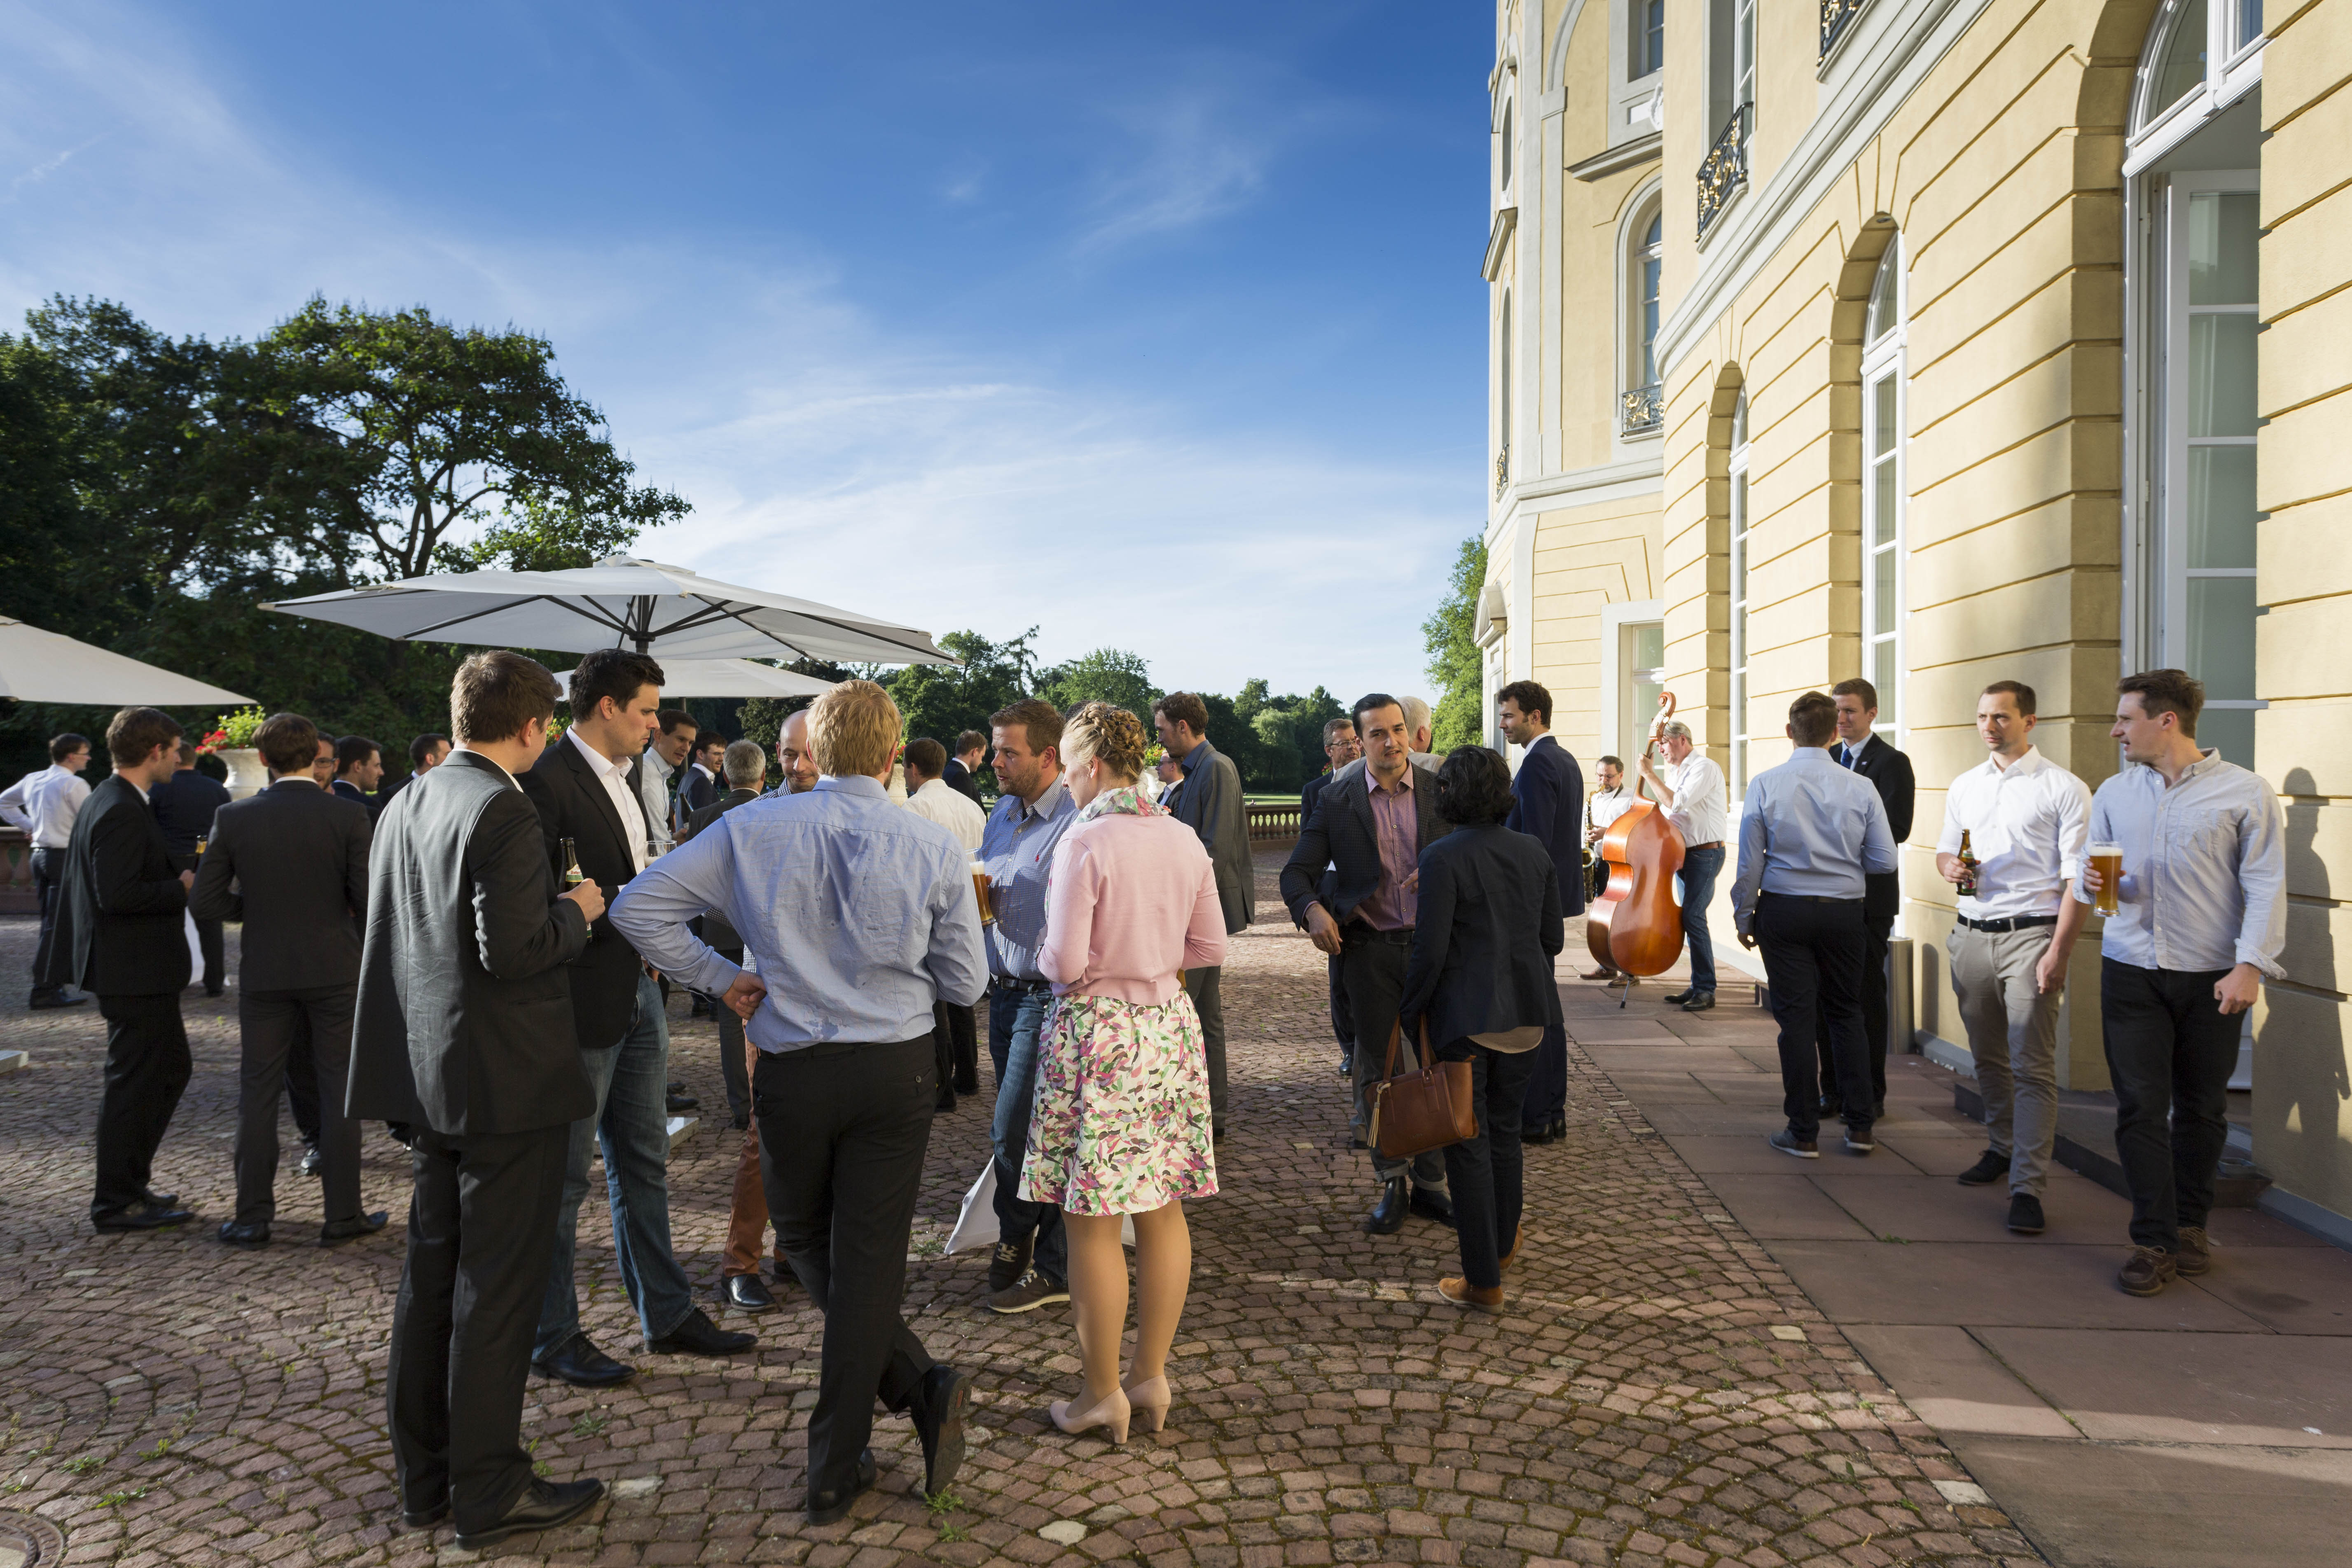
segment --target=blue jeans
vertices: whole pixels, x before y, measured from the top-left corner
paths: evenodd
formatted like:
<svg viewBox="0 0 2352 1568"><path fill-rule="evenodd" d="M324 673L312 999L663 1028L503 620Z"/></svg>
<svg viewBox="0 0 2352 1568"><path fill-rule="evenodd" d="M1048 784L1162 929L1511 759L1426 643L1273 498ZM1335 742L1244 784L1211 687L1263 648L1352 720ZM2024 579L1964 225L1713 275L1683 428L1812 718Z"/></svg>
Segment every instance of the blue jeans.
<svg viewBox="0 0 2352 1568"><path fill-rule="evenodd" d="M591 1150L602 1141L618 1268L646 1338L659 1338L676 1330L694 1309L690 1285L672 1252L667 1197L667 1019L658 984L641 974L629 1029L614 1046L580 1053L597 1095L597 1112L573 1123L557 1219L555 1245L533 1357L553 1354L581 1329L573 1268L579 1211L587 1191Z"/></svg>
<svg viewBox="0 0 2352 1568"><path fill-rule="evenodd" d="M1038 1037L1049 996L1045 992L1017 989L997 983L989 995L991 1052L998 1063L998 1089L992 1128L996 1187L993 1204L1002 1242L1016 1244L1034 1234L1033 1267L1056 1285L1067 1282L1067 1249L1065 1227L1058 1205L1024 1200L1018 1195L1034 1103Z"/></svg>
<svg viewBox="0 0 2352 1568"><path fill-rule="evenodd" d="M1682 922L1691 963L1691 990L1710 994L1717 989L1717 976L1706 915L1725 858L1725 850L1719 847L1687 850L1681 874L1683 890Z"/></svg>

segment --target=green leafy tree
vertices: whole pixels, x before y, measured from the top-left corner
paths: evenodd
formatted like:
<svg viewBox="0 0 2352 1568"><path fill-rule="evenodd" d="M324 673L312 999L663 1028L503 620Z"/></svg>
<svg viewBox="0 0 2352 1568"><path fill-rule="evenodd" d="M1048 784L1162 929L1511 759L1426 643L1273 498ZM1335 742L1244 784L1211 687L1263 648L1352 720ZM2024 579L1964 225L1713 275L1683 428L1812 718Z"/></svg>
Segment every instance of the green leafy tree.
<svg viewBox="0 0 2352 1568"><path fill-rule="evenodd" d="M1066 714L1088 700L1102 700L1134 713L1149 727L1153 705L1162 694L1150 679L1147 661L1139 654L1106 647L1039 673L1040 694Z"/></svg>
<svg viewBox="0 0 2352 1568"><path fill-rule="evenodd" d="M951 632L938 638L939 647L962 661L961 666L910 665L878 678L900 710L907 738L930 737L950 746L961 730L989 731L989 716L1036 690L1038 674L1032 645L1038 630L1034 626L1017 637L999 644L970 629Z"/></svg>
<svg viewBox="0 0 2352 1568"><path fill-rule="evenodd" d="M1441 694L1433 710L1433 748L1441 753L1459 745L1479 743L1486 731L1482 655L1475 641L1475 610L1486 578L1487 553L1483 538L1475 536L1462 542L1451 573L1446 595L1423 627L1428 661L1426 673Z"/></svg>

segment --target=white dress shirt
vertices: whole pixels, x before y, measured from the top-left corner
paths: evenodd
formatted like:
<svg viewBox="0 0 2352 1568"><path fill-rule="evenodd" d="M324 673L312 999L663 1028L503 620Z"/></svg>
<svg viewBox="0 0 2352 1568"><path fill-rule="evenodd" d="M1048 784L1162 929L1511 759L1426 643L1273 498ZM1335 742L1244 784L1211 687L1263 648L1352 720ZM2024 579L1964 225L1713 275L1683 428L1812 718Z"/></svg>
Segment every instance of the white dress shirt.
<svg viewBox="0 0 2352 1568"><path fill-rule="evenodd" d="M1587 798L1588 825L1605 830L1617 819L1632 807L1634 798L1630 790L1622 785L1612 789L1595 792Z"/></svg>
<svg viewBox="0 0 2352 1568"><path fill-rule="evenodd" d="M1723 842L1729 835L1726 781L1719 765L1695 749L1679 763L1670 763L1658 773L1675 796L1675 804L1666 813L1668 820L1681 832L1687 847Z"/></svg>
<svg viewBox="0 0 2352 1568"><path fill-rule="evenodd" d="M1874 785L1840 764L1824 747L1798 746L1789 761L1757 775L1748 787L1741 816L1738 868L1731 896L1738 931L1748 933L1759 892L1861 901L1866 891L1866 874L1895 871L1897 863L1890 824Z"/></svg>
<svg viewBox="0 0 2352 1568"><path fill-rule="evenodd" d="M669 826L671 802L669 782L675 771L661 755L656 745L650 740L642 753L644 766L641 775L641 803L645 818L650 826L655 844L651 853L661 854L674 846L674 838Z"/></svg>
<svg viewBox="0 0 2352 1568"><path fill-rule="evenodd" d="M2118 914L2106 918L2102 937L2102 955L2136 967L2192 973L2225 971L2243 962L2273 980L2286 974L2277 959L2285 939L2283 817L2275 795L2263 777L2206 751L2168 787L2154 767L2137 763L2102 783L2092 800L2088 838L2121 846L2123 867ZM2078 884L2075 896L2087 904L2096 896Z"/></svg>
<svg viewBox="0 0 2352 1568"><path fill-rule="evenodd" d="M1948 790L1944 823L1937 846L1938 852L1958 857L1964 830L1979 864L1977 894L1958 898L1958 913L1970 920L1984 921L2056 915L2067 882L2079 877L2089 823L2091 793L2082 780L2032 748L2005 768L1995 756L1957 777Z"/></svg>
<svg viewBox="0 0 2352 1568"><path fill-rule="evenodd" d="M26 775L0 795L0 817L27 833L36 849L62 849L68 847L74 820L92 788L79 773L56 764Z"/></svg>
<svg viewBox="0 0 2352 1568"><path fill-rule="evenodd" d="M567 741L578 748L611 799L622 823L625 837L628 840L634 870L643 872L649 861L646 824L654 815L630 788L628 760L610 760L582 739L576 729L567 731Z"/></svg>
<svg viewBox="0 0 2352 1568"><path fill-rule="evenodd" d="M906 807L950 830L968 851L977 855L981 847L988 816L978 805L939 777L927 782L906 799Z"/></svg>

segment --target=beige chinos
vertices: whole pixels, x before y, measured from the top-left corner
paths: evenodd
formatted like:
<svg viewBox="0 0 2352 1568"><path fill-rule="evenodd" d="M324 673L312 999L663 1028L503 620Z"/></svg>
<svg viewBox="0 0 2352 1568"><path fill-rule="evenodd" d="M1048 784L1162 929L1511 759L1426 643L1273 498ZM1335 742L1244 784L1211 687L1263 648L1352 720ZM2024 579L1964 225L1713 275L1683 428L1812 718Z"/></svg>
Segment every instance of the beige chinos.
<svg viewBox="0 0 2352 1568"><path fill-rule="evenodd" d="M2046 1184L2056 1129L2055 1031L2062 993L2036 994L2035 969L2053 939L2053 927L2040 925L2002 932L1987 932L1955 924L1947 943L1954 987L1975 1063L1992 1152L2011 1160L2011 1191L2040 1197Z"/></svg>

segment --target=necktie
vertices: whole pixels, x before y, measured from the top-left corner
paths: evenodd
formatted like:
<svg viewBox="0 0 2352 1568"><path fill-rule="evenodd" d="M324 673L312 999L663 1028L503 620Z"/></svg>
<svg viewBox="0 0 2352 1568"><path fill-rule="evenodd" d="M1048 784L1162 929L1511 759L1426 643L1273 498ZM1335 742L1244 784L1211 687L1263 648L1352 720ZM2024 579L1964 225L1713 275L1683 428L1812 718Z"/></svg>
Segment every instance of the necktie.
<svg viewBox="0 0 2352 1568"><path fill-rule="evenodd" d="M1854 762L1854 752L1853 747L1849 745L1842 748L1842 765L1851 770Z"/></svg>

